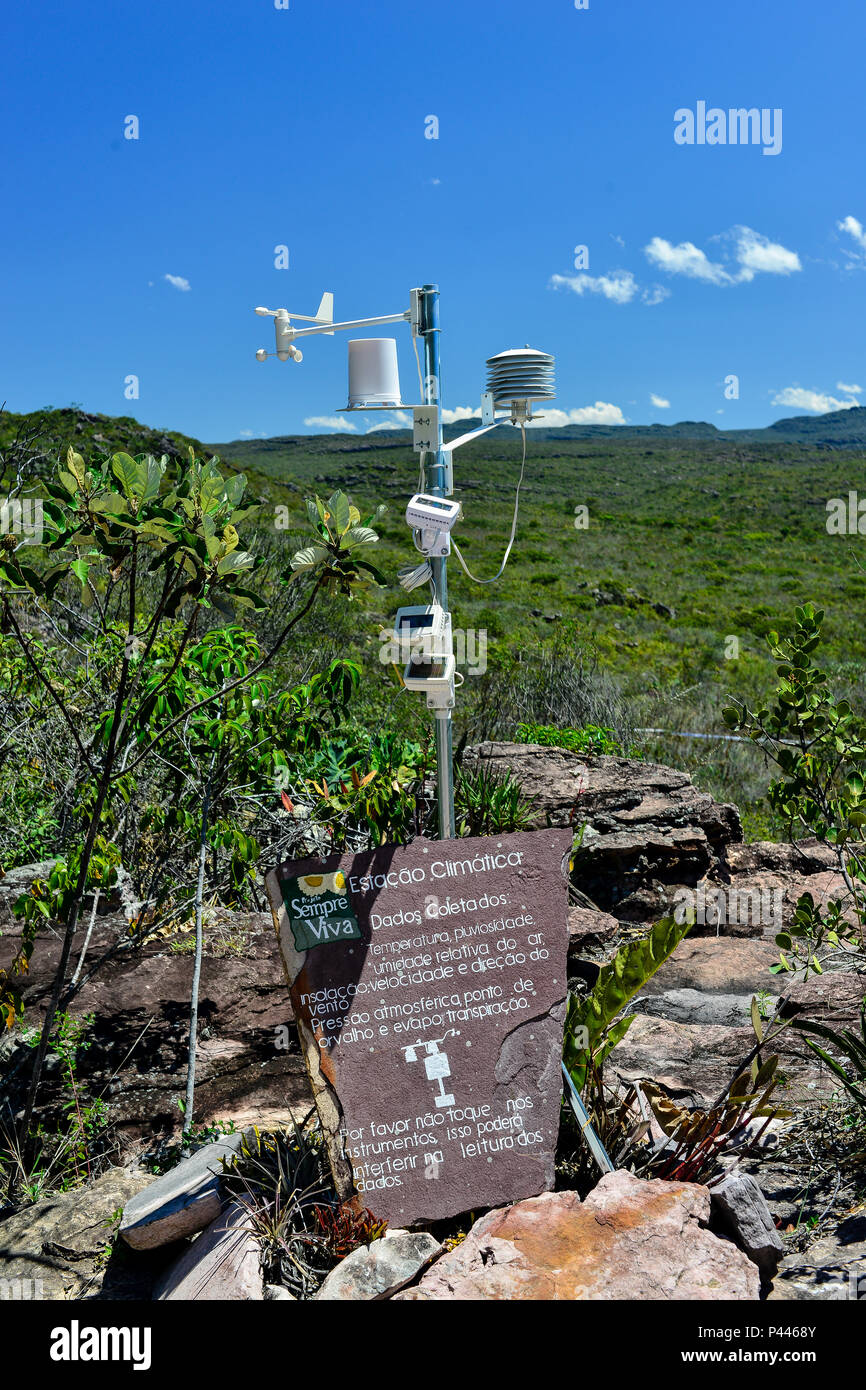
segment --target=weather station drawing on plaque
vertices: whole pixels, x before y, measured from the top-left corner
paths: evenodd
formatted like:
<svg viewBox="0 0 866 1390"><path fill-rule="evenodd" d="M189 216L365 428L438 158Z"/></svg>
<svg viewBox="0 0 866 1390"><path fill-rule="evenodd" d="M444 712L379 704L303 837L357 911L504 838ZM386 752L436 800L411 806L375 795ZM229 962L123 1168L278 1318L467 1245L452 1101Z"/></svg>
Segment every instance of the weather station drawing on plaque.
<svg viewBox="0 0 866 1390"><path fill-rule="evenodd" d="M433 1040L426 1040L420 1044L403 1045L406 1062L416 1062L419 1051L427 1053L424 1059L425 1074L428 1080L438 1082L438 1091L434 1093L434 1103L436 1107L454 1106L455 1096L445 1091L444 1079L452 1075L448 1055L438 1046L449 1036L459 1037L459 1031L450 1029L444 1038Z"/></svg>
<svg viewBox="0 0 866 1390"><path fill-rule="evenodd" d="M368 1208L394 1226L433 1220L542 1193L553 1187L561 1094L561 1050L567 991L567 867L573 836L568 828L428 842L281 863L266 878L300 1043L338 1195Z"/></svg>

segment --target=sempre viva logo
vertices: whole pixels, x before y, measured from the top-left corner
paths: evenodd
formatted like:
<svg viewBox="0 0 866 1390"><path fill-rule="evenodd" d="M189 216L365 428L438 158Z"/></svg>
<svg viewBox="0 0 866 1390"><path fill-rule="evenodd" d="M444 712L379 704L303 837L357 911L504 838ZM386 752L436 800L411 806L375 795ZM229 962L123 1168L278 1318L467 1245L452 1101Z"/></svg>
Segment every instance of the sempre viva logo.
<svg viewBox="0 0 866 1390"><path fill-rule="evenodd" d="M55 1327L51 1333L50 1358L57 1362L83 1361L120 1361L133 1362L133 1370L148 1370L151 1365L151 1352L152 1330L148 1327L81 1327L78 1320L73 1319L68 1327Z"/></svg>

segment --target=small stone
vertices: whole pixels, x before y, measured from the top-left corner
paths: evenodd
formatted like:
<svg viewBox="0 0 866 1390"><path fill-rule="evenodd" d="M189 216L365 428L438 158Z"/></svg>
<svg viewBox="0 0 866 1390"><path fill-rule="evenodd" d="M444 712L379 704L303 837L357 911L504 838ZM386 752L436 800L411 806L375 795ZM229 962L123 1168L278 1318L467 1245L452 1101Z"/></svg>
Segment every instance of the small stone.
<svg viewBox="0 0 866 1390"><path fill-rule="evenodd" d="M298 1301L285 1286L272 1284L264 1284L264 1301Z"/></svg>
<svg viewBox="0 0 866 1390"><path fill-rule="evenodd" d="M387 1232L385 1237L353 1251L328 1275L315 1297L322 1301L352 1300L384 1300L405 1286L441 1252L441 1245L429 1233L395 1230Z"/></svg>
<svg viewBox="0 0 866 1390"><path fill-rule="evenodd" d="M769 1282L774 1276L786 1248L777 1231L762 1191L755 1179L749 1175L735 1170L726 1176L711 1192L712 1214L719 1226L728 1233L759 1269L764 1280Z"/></svg>

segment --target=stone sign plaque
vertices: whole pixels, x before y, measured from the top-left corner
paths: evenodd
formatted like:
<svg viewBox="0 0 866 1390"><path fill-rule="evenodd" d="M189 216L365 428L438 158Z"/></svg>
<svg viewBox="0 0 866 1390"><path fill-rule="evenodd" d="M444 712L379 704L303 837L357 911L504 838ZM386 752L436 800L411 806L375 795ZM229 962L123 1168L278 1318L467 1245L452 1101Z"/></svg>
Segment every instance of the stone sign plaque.
<svg viewBox="0 0 866 1390"><path fill-rule="evenodd" d="M552 1188L560 1102L560 1064L566 996L567 916L567 860L573 840L570 830L547 831L382 847L376 851L283 863L268 875L267 884L300 1037L338 1191L398 1227L533 1196Z"/></svg>

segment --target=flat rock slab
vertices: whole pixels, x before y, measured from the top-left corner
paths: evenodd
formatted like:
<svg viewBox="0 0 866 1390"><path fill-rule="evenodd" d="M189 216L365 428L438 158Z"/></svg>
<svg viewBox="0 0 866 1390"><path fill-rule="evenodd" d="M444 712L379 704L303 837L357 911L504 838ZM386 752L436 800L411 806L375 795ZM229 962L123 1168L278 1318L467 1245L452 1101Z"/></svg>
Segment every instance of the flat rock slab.
<svg viewBox="0 0 866 1390"><path fill-rule="evenodd" d="M385 1237L353 1251L329 1274L316 1295L317 1301L370 1301L386 1299L406 1285L421 1272L441 1250L441 1244L427 1232L387 1231Z"/></svg>
<svg viewBox="0 0 866 1390"><path fill-rule="evenodd" d="M571 830L546 831L385 847L362 854L282 864L266 877L297 1023L338 1193L401 1228L536 1194L553 1186L561 1095L561 1050L567 986L567 860L572 844Z"/></svg>
<svg viewBox="0 0 866 1390"><path fill-rule="evenodd" d="M699 827L717 852L728 843L743 840L737 808L715 803L712 797L694 787L689 774L663 765L606 755L587 756L556 748L491 741L466 748L463 759L470 765L489 765L497 771L512 770L525 794L535 805L538 825L569 825L586 821L603 834L626 828L670 826L678 828Z"/></svg>
<svg viewBox="0 0 866 1390"><path fill-rule="evenodd" d="M642 994L651 997L673 990L696 990L706 994L744 994L765 991L776 996L784 991L785 983L782 977L770 973L770 966L778 962L778 949L773 942L757 938L711 937L693 937L689 934L641 990Z"/></svg>
<svg viewBox="0 0 866 1390"><path fill-rule="evenodd" d="M161 1246L203 1230L221 1213L223 1202L220 1187L221 1160L236 1152L243 1136L239 1133L223 1140L206 1145L133 1196L124 1208L119 1234L131 1248L143 1250Z"/></svg>
<svg viewBox="0 0 866 1390"><path fill-rule="evenodd" d="M155 1289L154 1301L219 1301L230 1300L264 1301L264 1289L261 1268L261 1252L259 1244L249 1230L249 1215L239 1203L233 1203L213 1221L171 1267Z"/></svg>
<svg viewBox="0 0 866 1390"><path fill-rule="evenodd" d="M674 1022L707 1024L741 1028L749 1027L752 994L708 994L702 991L688 988L671 990L642 999L637 1006L637 1011Z"/></svg>
<svg viewBox="0 0 866 1390"><path fill-rule="evenodd" d="M606 1064L624 1082L651 1080L664 1087L673 1098L699 1106L711 1105L743 1068L743 1062L756 1044L752 1027L731 1027L719 1024L681 1023L640 1013ZM812 1053L798 1029L787 1028L777 1037L772 1050L780 1056L781 1082L771 1098L772 1103L784 1107L830 1095L839 1085L828 1068Z"/></svg>
<svg viewBox="0 0 866 1390"><path fill-rule="evenodd" d="M642 1180L622 1171L606 1175L582 1204L575 1192L549 1193L488 1214L475 1223L464 1242L437 1262L417 1286L394 1296L402 1300L669 1300L758 1299L760 1282L756 1266L731 1243L719 1239L705 1227L710 1215L710 1193L702 1185Z"/></svg>
<svg viewBox="0 0 866 1390"><path fill-rule="evenodd" d="M866 1298L866 1215L847 1216L833 1231L815 1240L804 1253L790 1252L782 1261L768 1298L774 1300L799 1301L856 1301Z"/></svg>

